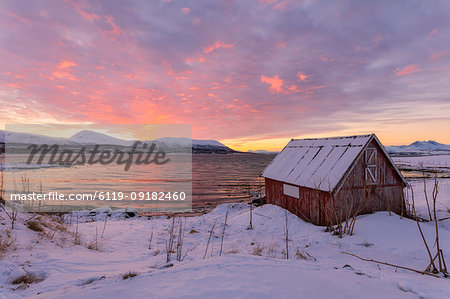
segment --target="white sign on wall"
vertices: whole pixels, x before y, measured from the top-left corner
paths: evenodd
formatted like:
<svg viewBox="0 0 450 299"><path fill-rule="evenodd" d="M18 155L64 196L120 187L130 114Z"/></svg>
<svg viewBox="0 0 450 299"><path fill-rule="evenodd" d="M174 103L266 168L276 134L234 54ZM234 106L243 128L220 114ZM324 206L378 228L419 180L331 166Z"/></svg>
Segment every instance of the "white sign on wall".
<svg viewBox="0 0 450 299"><path fill-rule="evenodd" d="M300 197L299 187L294 186L286 184L283 184L283 193L286 195L297 198L299 199Z"/></svg>

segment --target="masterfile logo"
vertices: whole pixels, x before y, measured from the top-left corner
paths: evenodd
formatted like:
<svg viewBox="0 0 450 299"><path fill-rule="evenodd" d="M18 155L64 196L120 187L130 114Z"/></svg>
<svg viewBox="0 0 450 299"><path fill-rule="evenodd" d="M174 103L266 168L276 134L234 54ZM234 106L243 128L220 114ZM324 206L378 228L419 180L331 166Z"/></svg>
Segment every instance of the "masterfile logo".
<svg viewBox="0 0 450 299"><path fill-rule="evenodd" d="M118 165L124 165L124 170L128 171L133 163L139 165L143 164L148 165L152 163L156 165L163 165L171 161L166 156L166 152L159 150L155 153L156 144L152 143L148 145L139 141L135 141L130 151L124 151L119 149L109 150L100 150L100 145L94 145L93 150L87 150L86 147L81 147L78 151L67 149L60 151L58 144L50 145L45 144L41 145L35 144L28 146L30 153L28 158L26 164L30 165L36 159L36 164L40 165L46 162L51 165L57 164L69 166L74 165L96 164L107 165L115 162Z"/></svg>

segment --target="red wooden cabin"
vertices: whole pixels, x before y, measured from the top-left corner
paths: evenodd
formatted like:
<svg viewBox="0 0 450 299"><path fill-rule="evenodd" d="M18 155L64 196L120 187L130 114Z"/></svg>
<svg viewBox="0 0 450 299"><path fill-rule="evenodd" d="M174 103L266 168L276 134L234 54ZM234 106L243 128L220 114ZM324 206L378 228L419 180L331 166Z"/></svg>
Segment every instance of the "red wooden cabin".
<svg viewBox="0 0 450 299"><path fill-rule="evenodd" d="M306 220L317 225L335 224L343 220L349 215L371 213L377 211L390 211L400 214L405 208L403 190L407 183L387 153L375 134L354 136L312 139L292 139L264 170L262 175L265 179L266 197L267 203L278 205Z"/></svg>

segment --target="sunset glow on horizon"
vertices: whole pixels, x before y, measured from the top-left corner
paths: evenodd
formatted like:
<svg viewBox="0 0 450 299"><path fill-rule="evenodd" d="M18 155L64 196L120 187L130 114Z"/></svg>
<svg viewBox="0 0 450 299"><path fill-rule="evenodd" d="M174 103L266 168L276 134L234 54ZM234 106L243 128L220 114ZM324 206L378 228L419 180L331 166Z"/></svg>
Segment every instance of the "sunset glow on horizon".
<svg viewBox="0 0 450 299"><path fill-rule="evenodd" d="M325 137L376 133L382 143L388 145L408 144L417 140L435 140L441 143L450 143L450 1L425 2L399 1L394 2L356 1L334 2L309 0L201 1L158 0L154 1L1 1L0 6L0 130L7 124L29 123L172 124L192 124L193 139L215 139L236 150L280 150L292 138Z"/></svg>

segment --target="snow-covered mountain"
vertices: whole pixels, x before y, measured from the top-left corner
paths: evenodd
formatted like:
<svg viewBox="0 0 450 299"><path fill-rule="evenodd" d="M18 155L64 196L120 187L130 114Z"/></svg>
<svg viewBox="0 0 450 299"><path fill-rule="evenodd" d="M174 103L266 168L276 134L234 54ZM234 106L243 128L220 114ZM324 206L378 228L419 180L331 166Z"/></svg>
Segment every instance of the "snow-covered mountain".
<svg viewBox="0 0 450 299"><path fill-rule="evenodd" d="M192 146L211 146L226 147L225 145L215 140L202 140L185 138L181 137L182 138L170 137L163 137L165 138L160 138L155 141L166 143L164 144L170 145L174 144L175 145L185 145L192 144Z"/></svg>
<svg viewBox="0 0 450 299"><path fill-rule="evenodd" d="M226 147L225 145L215 140L203 140L193 139L192 142L193 145L202 146L213 146Z"/></svg>
<svg viewBox="0 0 450 299"><path fill-rule="evenodd" d="M450 145L443 144L432 140L427 141L418 141L414 142L409 145L405 145L385 147L388 153L395 155L412 155L416 154L421 155L444 154L450 154Z"/></svg>
<svg viewBox="0 0 450 299"><path fill-rule="evenodd" d="M136 141L132 140L124 140L113 137L106 134L101 133L93 131L86 130L82 130L71 137L67 140L77 143L82 144L91 144L110 145L131 146Z"/></svg>
<svg viewBox="0 0 450 299"><path fill-rule="evenodd" d="M170 148L171 147L182 147L192 145L192 153L231 153L235 151L221 143L215 140L203 140L184 138L167 137L161 138L156 140L156 142L161 143L166 146Z"/></svg>
<svg viewBox="0 0 450 299"><path fill-rule="evenodd" d="M276 154L280 153L278 151L274 151L260 150L248 150L248 153L264 154L273 155L271 154Z"/></svg>
<svg viewBox="0 0 450 299"><path fill-rule="evenodd" d="M67 144L68 142L67 138L52 137L36 134L27 133L23 133L7 131L0 130L0 142L10 143L25 144Z"/></svg>
<svg viewBox="0 0 450 299"><path fill-rule="evenodd" d="M163 137L165 138L161 138L154 140L161 143L163 143L168 146L187 146L192 144L192 140L188 138L183 138L167 137ZM151 141L146 141L149 142L153 142Z"/></svg>
<svg viewBox="0 0 450 299"><path fill-rule="evenodd" d="M0 143L29 144L47 144L70 145L91 145L95 144L104 145L127 146L132 146L136 140L125 140L113 137L103 133L87 130L83 130L75 134L69 138L57 138L34 134L26 133L7 132L0 130ZM235 151L215 140L202 140L185 138L165 137L160 139L145 141L143 142L148 143L155 142L166 150L178 152L183 148L192 146L192 153L231 153Z"/></svg>

